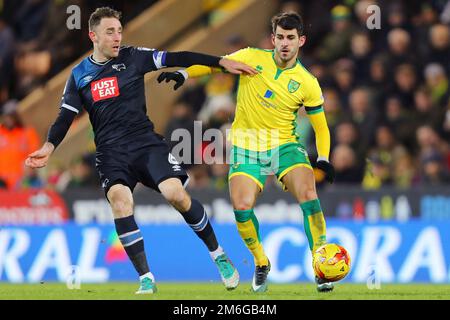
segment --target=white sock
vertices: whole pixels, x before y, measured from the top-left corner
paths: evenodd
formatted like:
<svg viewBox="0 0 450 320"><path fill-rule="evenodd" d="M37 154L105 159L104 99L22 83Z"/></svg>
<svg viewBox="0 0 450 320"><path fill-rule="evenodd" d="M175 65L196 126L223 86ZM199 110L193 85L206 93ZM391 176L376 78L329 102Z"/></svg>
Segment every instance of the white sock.
<svg viewBox="0 0 450 320"><path fill-rule="evenodd" d="M143 275L139 276L139 280L141 281L145 278L147 277L151 279L153 283L154 281L155 283L155 280L153 274L150 272L147 273Z"/></svg>
<svg viewBox="0 0 450 320"><path fill-rule="evenodd" d="M219 245L217 249L215 251L209 252L212 259L214 260L219 256L223 254L224 254L224 252L223 248Z"/></svg>

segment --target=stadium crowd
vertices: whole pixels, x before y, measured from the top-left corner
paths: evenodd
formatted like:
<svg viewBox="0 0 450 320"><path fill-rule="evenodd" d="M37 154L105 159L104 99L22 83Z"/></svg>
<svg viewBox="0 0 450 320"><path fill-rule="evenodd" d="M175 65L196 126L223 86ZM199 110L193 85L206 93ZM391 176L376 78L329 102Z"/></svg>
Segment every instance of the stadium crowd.
<svg viewBox="0 0 450 320"><path fill-rule="evenodd" d="M307 41L301 51L300 62L317 78L322 87L325 102L324 106L332 140L331 160L336 170L335 185L346 183L373 190L386 186L405 188L423 185L441 185L450 183L450 0L410 1L366 0L318 1L299 1L280 1L279 11L293 10L302 14L305 21ZM57 5L66 6L68 1L28 0L21 6L14 7L19 1L4 1L0 11L0 101L3 111L0 141L0 159L4 158L5 146L8 118L17 117L12 99L22 99L35 86L47 80L91 47L83 29L78 33L68 33L67 28L59 28L66 22L46 18ZM206 78L189 79L184 86L182 94L173 108L172 115L164 133L169 142L173 129L184 128L193 133L194 120L202 120L203 129L216 128L226 132L234 117L237 78L229 74L219 73ZM6 183L5 172L11 172L7 161L0 161L0 182L12 188L49 185L61 190L71 186L99 186L93 167L93 155L87 155L73 161L68 169L61 165L51 169L45 178L19 168L21 175L14 183ZM227 190L227 164L201 165L188 166L191 179L190 188L211 188ZM306 147L313 163L315 159L315 146L314 135L306 117L300 112L297 129L301 140ZM227 54L248 46L272 49L270 30L256 43L248 43L238 35L229 37ZM116 8L123 11L125 22L137 14L136 3L146 6L153 1L114 1ZM380 29L368 29L366 22L370 15L365 8L372 4L378 5L381 10ZM25 141L29 141L21 152L35 149L32 129L21 126L19 119L13 125L22 129ZM194 152L202 153L206 146L205 142L193 146ZM268 187L278 187L274 179L268 179ZM317 172L316 178L320 187L323 179ZM89 6L89 1L78 1L82 6Z"/></svg>

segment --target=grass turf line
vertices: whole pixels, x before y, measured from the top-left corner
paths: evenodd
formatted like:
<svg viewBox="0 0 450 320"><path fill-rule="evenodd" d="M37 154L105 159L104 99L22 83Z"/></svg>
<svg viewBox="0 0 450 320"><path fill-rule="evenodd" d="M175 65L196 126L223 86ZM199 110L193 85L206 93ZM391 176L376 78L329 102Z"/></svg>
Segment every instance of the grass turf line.
<svg viewBox="0 0 450 320"><path fill-rule="evenodd" d="M450 300L450 285L446 284L382 284L380 289L369 290L365 284L357 284L337 283L334 291L330 293L318 293L313 283L276 284L269 284L269 292L262 294L257 294L250 292L250 283L241 283L235 291L226 291L221 283L157 283L158 293L151 295L138 295L134 294L138 287L138 283L120 283L91 284L81 284L81 288L70 290L62 283L22 284L0 283L0 299L19 300L113 300L224 300L326 300L391 300L395 299L420 300Z"/></svg>

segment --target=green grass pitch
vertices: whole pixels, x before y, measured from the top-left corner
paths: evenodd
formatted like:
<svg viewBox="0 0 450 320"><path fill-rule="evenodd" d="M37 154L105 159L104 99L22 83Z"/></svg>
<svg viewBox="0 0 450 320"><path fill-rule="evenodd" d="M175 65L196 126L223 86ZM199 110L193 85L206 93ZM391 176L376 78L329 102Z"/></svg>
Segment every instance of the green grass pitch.
<svg viewBox="0 0 450 320"><path fill-rule="evenodd" d="M268 293L256 294L250 292L250 283L241 283L237 289L232 291L226 291L221 283L158 283L158 293L151 295L134 295L139 283L81 284L81 288L69 290L64 283L15 284L0 282L0 300L14 300L18 299L23 300L33 299L56 300L133 300L141 299L148 300L255 300L334 300L409 300L450 300L450 284L381 284L381 288L369 290L365 284L359 284L337 283L334 291L330 293L317 293L314 283L274 284L270 284Z"/></svg>

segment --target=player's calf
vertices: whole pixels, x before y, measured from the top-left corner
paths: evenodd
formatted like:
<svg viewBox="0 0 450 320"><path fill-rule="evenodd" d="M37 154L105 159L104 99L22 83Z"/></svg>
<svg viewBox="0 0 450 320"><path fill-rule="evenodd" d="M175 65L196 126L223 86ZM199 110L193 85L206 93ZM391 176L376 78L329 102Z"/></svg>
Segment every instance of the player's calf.
<svg viewBox="0 0 450 320"><path fill-rule="evenodd" d="M142 277L150 273L145 252L144 245L144 241L141 233L136 223L133 215L124 218L114 219L116 231L123 246L127 254L139 276ZM142 284L142 278L141 280L141 286Z"/></svg>

